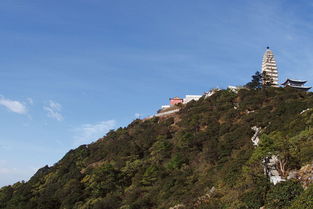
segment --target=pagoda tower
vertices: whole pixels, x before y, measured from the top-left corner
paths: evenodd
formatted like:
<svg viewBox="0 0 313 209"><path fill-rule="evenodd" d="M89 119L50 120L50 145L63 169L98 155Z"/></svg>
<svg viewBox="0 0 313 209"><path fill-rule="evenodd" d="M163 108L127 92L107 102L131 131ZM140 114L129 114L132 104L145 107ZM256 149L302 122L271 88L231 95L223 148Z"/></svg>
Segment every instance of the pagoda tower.
<svg viewBox="0 0 313 209"><path fill-rule="evenodd" d="M273 52L272 52L268 46L264 54L262 62L262 74L264 74L265 73L268 77L272 86L278 87L278 74L276 62ZM267 84L265 83L269 81L267 81L263 79L263 84Z"/></svg>

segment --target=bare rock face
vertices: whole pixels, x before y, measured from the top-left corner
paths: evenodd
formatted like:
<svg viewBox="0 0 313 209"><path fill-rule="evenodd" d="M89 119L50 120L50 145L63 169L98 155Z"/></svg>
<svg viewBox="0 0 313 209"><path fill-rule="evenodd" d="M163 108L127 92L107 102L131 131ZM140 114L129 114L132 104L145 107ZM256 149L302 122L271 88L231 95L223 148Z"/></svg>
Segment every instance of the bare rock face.
<svg viewBox="0 0 313 209"><path fill-rule="evenodd" d="M275 155L270 156L272 157L268 157L263 160L264 174L268 176L270 180L270 182L274 184L275 185L280 182L285 181L285 180L280 174L277 168L277 165L279 161L278 157ZM261 132L261 128L254 126L251 129L256 132L255 133L251 138L251 142L252 141L254 146L258 146L260 140L259 136Z"/></svg>
<svg viewBox="0 0 313 209"><path fill-rule="evenodd" d="M294 170L290 171L289 171L287 179L289 180L292 179L297 179L298 171Z"/></svg>
<svg viewBox="0 0 313 209"><path fill-rule="evenodd" d="M279 160L277 156L276 155L272 155L272 156L267 158L263 160L264 170L265 175L266 175L270 178L270 182L274 184L275 185L280 182L285 181L286 181L280 174L276 166L277 166Z"/></svg>
<svg viewBox="0 0 313 209"><path fill-rule="evenodd" d="M288 172L287 180L288 179L295 179L299 180L304 188L306 188L311 184L313 183L313 162L312 164L308 164L302 167L298 170L292 170Z"/></svg>
<svg viewBox="0 0 313 209"><path fill-rule="evenodd" d="M302 183L305 188L307 188L309 184L313 183L313 164L309 164L305 166L304 166L300 169L298 175L299 173L299 178L298 178Z"/></svg>
<svg viewBox="0 0 313 209"><path fill-rule="evenodd" d="M261 133L261 128L259 128L255 126L254 125L251 129L256 132L255 133L252 137L251 140L252 141L254 146L257 146L260 140L259 137L260 131Z"/></svg>

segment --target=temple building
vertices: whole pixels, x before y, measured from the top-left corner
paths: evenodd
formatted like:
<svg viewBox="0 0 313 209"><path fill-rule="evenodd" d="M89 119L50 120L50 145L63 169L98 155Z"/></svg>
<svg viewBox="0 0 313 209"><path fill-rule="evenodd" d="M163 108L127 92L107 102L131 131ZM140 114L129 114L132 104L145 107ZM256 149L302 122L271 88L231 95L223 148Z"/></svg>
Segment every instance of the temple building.
<svg viewBox="0 0 313 209"><path fill-rule="evenodd" d="M183 100L184 105L185 104L194 100L194 101L198 101L203 95L186 95L184 99Z"/></svg>
<svg viewBox="0 0 313 209"><path fill-rule="evenodd" d="M176 97L168 99L170 100L170 106L176 105L182 103L183 103L183 99L178 97Z"/></svg>
<svg viewBox="0 0 313 209"><path fill-rule="evenodd" d="M311 87L307 87L303 85L308 81L302 80L296 80L292 79L288 79L283 83L281 84L285 87L289 87L298 89L302 90L307 91L310 89L311 89Z"/></svg>
<svg viewBox="0 0 313 209"><path fill-rule="evenodd" d="M269 84L272 86L278 87L278 74L276 62L273 52L272 52L268 46L264 54L262 62L262 74L267 74L265 75L269 78L268 79L264 79L263 77L263 85L268 85L268 82L270 82Z"/></svg>

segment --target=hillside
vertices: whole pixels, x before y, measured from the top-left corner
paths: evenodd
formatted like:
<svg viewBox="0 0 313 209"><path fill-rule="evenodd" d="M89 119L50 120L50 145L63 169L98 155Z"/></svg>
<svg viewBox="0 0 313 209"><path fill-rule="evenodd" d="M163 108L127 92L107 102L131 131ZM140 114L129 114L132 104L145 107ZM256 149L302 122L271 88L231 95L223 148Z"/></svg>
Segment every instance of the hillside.
<svg viewBox="0 0 313 209"><path fill-rule="evenodd" d="M93 143L70 151L52 167L43 167L27 182L21 182L0 189L0 208L9 209L79 209L107 209L180 208L216 209L223 208L239 209L279 208L313 208L313 187L310 181L310 173L313 157L313 108L313 94L286 88L266 88L254 90L241 90L237 93L227 90L220 91L208 98L202 98L196 102L190 102L177 113L169 117L134 121L127 127L111 131L104 137ZM264 161L273 155L278 156L279 160L277 167L280 175L285 178L293 173L296 177L274 185L264 173ZM257 147L253 145L251 138L255 132L252 127L261 128L260 141ZM304 180L305 174L309 177Z"/></svg>

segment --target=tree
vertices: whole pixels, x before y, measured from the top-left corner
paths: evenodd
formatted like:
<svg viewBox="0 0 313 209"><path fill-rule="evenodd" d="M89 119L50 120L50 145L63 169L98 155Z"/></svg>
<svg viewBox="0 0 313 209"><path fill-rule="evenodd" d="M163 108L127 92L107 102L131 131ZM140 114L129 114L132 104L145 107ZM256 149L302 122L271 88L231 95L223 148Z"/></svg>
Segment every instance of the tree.
<svg viewBox="0 0 313 209"><path fill-rule="evenodd" d="M273 80L264 70L261 75L263 86L264 87L269 87L273 85Z"/></svg>
<svg viewBox="0 0 313 209"><path fill-rule="evenodd" d="M262 87L262 75L258 70L253 76L252 74L252 79L249 83L248 82L245 86L250 89L258 89Z"/></svg>
<svg viewBox="0 0 313 209"><path fill-rule="evenodd" d="M244 86L250 89L259 89L263 87L271 87L273 84L273 80L265 71L261 73L258 70L252 77L252 78L253 79Z"/></svg>
<svg viewBox="0 0 313 209"><path fill-rule="evenodd" d="M295 181L285 181L287 182L282 182L276 185L267 193L266 200L266 208L271 209L276 209L285 208L291 205L292 201L299 195L303 192L303 189L300 183Z"/></svg>
<svg viewBox="0 0 313 209"><path fill-rule="evenodd" d="M287 166L291 163L290 162L296 161L292 155L292 151L294 150L294 146L291 143L289 139L283 136L281 132L274 132L270 135L262 134L260 142L258 146L255 150L250 159L250 163L254 164L263 160L267 161L275 156L277 158L276 167L278 171L282 177L286 178L288 173L287 172L290 167Z"/></svg>
<svg viewBox="0 0 313 209"><path fill-rule="evenodd" d="M313 209L313 185L311 185L299 196L293 202L290 208L291 209L297 209L302 208L309 209Z"/></svg>

